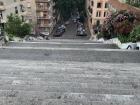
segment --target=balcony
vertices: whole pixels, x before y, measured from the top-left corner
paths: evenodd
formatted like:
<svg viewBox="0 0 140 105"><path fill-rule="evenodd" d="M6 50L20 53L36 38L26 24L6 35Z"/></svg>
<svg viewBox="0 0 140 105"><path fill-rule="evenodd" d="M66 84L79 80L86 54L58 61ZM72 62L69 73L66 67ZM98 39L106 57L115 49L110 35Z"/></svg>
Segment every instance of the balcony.
<svg viewBox="0 0 140 105"><path fill-rule="evenodd" d="M49 27L49 24L39 24L37 25L41 28Z"/></svg>
<svg viewBox="0 0 140 105"><path fill-rule="evenodd" d="M52 1L50 0L35 0L36 2L41 3L46 3Z"/></svg>
<svg viewBox="0 0 140 105"><path fill-rule="evenodd" d="M7 9L3 6L0 6L0 11L3 11Z"/></svg>
<svg viewBox="0 0 140 105"><path fill-rule="evenodd" d="M49 11L49 8L47 7L38 7L37 5L36 10L37 11Z"/></svg>
<svg viewBox="0 0 140 105"><path fill-rule="evenodd" d="M52 18L52 16L37 16L38 21L39 20L43 20L42 19L44 20L47 19L48 20Z"/></svg>
<svg viewBox="0 0 140 105"><path fill-rule="evenodd" d="M49 23L38 23L38 26L41 28L49 27L53 27L53 21Z"/></svg>

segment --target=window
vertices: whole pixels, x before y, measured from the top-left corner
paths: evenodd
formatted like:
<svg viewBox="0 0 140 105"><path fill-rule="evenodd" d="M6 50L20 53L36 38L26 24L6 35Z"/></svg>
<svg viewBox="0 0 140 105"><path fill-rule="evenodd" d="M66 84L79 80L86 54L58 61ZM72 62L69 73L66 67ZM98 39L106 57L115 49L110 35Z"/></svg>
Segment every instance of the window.
<svg viewBox="0 0 140 105"><path fill-rule="evenodd" d="M47 17L47 13L44 12L43 15L44 19L45 18Z"/></svg>
<svg viewBox="0 0 140 105"><path fill-rule="evenodd" d="M19 8L15 7L15 14L18 14L18 9Z"/></svg>
<svg viewBox="0 0 140 105"><path fill-rule="evenodd" d="M105 8L108 8L108 3L105 3Z"/></svg>
<svg viewBox="0 0 140 105"><path fill-rule="evenodd" d="M94 2L92 0L91 2L91 6L94 6Z"/></svg>
<svg viewBox="0 0 140 105"><path fill-rule="evenodd" d="M96 23L97 26L101 25L100 24L100 20L97 20Z"/></svg>
<svg viewBox="0 0 140 105"><path fill-rule="evenodd" d="M88 9L91 14L93 13L92 7L91 9L89 5Z"/></svg>
<svg viewBox="0 0 140 105"><path fill-rule="evenodd" d="M0 6L3 6L5 4L2 2L0 2Z"/></svg>
<svg viewBox="0 0 140 105"><path fill-rule="evenodd" d="M101 8L102 7L102 3L97 3L97 8Z"/></svg>
<svg viewBox="0 0 140 105"><path fill-rule="evenodd" d="M0 15L0 19L3 19L3 15L1 10Z"/></svg>
<svg viewBox="0 0 140 105"><path fill-rule="evenodd" d="M109 14L107 12L104 12L104 17L105 17Z"/></svg>
<svg viewBox="0 0 140 105"><path fill-rule="evenodd" d="M96 13L96 17L101 17L101 11L97 11Z"/></svg>
<svg viewBox="0 0 140 105"><path fill-rule="evenodd" d="M22 5L20 5L20 10L21 12L25 12L25 7Z"/></svg>
<svg viewBox="0 0 140 105"><path fill-rule="evenodd" d="M24 22L24 16L21 16L22 22Z"/></svg>
<svg viewBox="0 0 140 105"><path fill-rule="evenodd" d="M92 23L92 18L90 18L90 23Z"/></svg>

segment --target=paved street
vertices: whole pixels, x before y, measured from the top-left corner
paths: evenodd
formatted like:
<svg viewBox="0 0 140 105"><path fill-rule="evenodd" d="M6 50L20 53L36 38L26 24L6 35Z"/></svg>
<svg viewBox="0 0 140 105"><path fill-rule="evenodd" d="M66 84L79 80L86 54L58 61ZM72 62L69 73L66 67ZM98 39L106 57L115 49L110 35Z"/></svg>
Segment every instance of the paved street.
<svg viewBox="0 0 140 105"><path fill-rule="evenodd" d="M139 51L128 51L117 49L116 45L110 44L105 44L98 42L93 42L86 40L53 39L46 42L19 42L21 43L14 42L10 42L8 46L0 48L0 105L140 105L140 55Z"/></svg>
<svg viewBox="0 0 140 105"><path fill-rule="evenodd" d="M66 27L66 32L60 37L52 37L55 39L78 39L85 40L89 39L89 36L76 36L77 31L77 27L76 23L74 23L71 19L70 21L70 25L69 23Z"/></svg>

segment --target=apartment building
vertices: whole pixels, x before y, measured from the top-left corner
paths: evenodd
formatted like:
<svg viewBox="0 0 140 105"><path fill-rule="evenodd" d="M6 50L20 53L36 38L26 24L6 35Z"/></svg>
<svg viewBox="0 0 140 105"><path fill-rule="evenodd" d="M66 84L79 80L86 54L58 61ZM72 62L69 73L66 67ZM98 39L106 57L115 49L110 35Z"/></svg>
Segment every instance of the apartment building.
<svg viewBox="0 0 140 105"><path fill-rule="evenodd" d="M0 24L1 22L3 17L2 13L3 13L4 10L5 12L5 7L3 2L1 0L0 3Z"/></svg>
<svg viewBox="0 0 140 105"><path fill-rule="evenodd" d="M86 6L87 9L88 21L89 28L91 32L92 35L93 33L93 31L94 27L95 27L99 25L104 23L104 21L106 18L108 14L108 0L87 0L86 4L87 8Z"/></svg>
<svg viewBox="0 0 140 105"><path fill-rule="evenodd" d="M35 0L36 4L36 10L37 24L37 28L39 32L46 32L51 33L51 31L52 31L54 26L56 23L54 16L53 17L54 12L53 5L54 5L53 0Z"/></svg>
<svg viewBox="0 0 140 105"><path fill-rule="evenodd" d="M0 12L1 16L1 22L5 23L7 20L7 16L11 14L12 13L16 14L20 16L21 16L22 20L29 22L31 22L35 21L36 17L36 16L35 12L33 12L35 9L35 2L34 4L33 0L2 0L0 1L2 5L1 7L0 5L0 8L4 8L4 10Z"/></svg>

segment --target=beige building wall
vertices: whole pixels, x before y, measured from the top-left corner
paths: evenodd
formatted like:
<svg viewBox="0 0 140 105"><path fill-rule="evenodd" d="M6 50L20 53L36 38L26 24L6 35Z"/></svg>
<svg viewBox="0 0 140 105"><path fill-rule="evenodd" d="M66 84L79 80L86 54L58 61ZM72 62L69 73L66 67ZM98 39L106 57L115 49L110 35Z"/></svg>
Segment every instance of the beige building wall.
<svg viewBox="0 0 140 105"><path fill-rule="evenodd" d="M34 21L35 23L35 17L36 15L34 11L35 11L35 4L34 0L0 0L2 2L3 2L5 10L2 12L2 22L6 22L7 20L7 16L11 14L11 13L15 14L19 14L17 15L21 16L22 19L28 22L32 22Z"/></svg>
<svg viewBox="0 0 140 105"><path fill-rule="evenodd" d="M4 10L0 10L0 23L6 23L7 19L7 16L11 14L11 13L16 14L20 16L21 16L22 20L26 22L31 23L33 26L32 31L34 34L35 30L34 24L36 24L36 11L35 0L0 0L0 3L3 5L0 5L0 9L4 8L2 9Z"/></svg>
<svg viewBox="0 0 140 105"><path fill-rule="evenodd" d="M11 13L15 13L19 15L23 19L27 22L31 23L33 26L33 32L47 32L51 33L51 31L52 31L55 24L56 24L55 17L53 16L54 12L53 5L54 5L53 0L0 0L4 5L5 6L0 6L0 9L4 7L5 8L4 11L1 11L1 15L2 17L1 22L5 23L7 20L7 16L11 14Z"/></svg>
<svg viewBox="0 0 140 105"><path fill-rule="evenodd" d="M91 32L91 35L93 35L93 31L94 27L96 27L98 25L103 24L103 23L106 18L108 14L108 0L87 0L87 4L86 2L87 8L88 20L89 28Z"/></svg>

